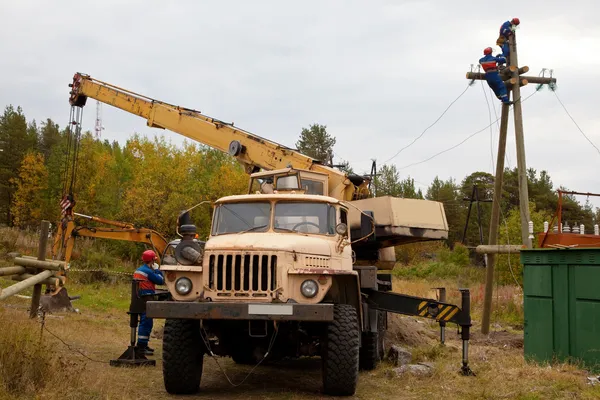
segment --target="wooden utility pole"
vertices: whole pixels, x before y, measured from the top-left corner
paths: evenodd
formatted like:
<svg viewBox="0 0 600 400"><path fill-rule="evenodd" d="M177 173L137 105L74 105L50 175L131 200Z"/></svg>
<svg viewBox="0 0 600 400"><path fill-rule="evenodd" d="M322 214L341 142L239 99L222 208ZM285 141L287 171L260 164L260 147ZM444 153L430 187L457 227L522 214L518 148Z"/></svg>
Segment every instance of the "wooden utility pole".
<svg viewBox="0 0 600 400"><path fill-rule="evenodd" d="M46 254L50 222L45 220L41 221L41 227L40 240L38 250L38 261L44 261ZM39 306L41 297L42 285L41 280L40 283L36 283L34 286L32 295L30 313L30 318L36 318ZM49 276L53 274L53 271L46 272L44 271L45 274Z"/></svg>
<svg viewBox="0 0 600 400"><path fill-rule="evenodd" d="M500 73L507 87L512 92L514 104L514 119L517 157L520 211L522 238L522 244L531 249L532 244L529 238L528 225L530 219L529 208L528 186L523 129L522 102L520 88L528 83L547 84L557 83L555 78L519 76L530 69L526 66L519 68L516 41L516 37L514 33L509 37L510 55L510 66ZM492 246L497 246L500 207L500 203L502 192L504 169L504 163L508 122L509 105L504 104L502 110L494 192L488 244ZM489 253L488 260L481 331L484 335L489 333L490 320L492 301L495 263L497 256L493 253ZM466 78L473 80L485 80L485 73L468 72Z"/></svg>
<svg viewBox="0 0 600 400"><path fill-rule="evenodd" d="M508 119L510 106L507 104L503 104L502 109L498 148L496 169L495 174L494 190L488 240L488 245L497 245L498 231L500 211L500 203L502 196L505 154L507 138ZM487 255L487 263L486 278L484 298L484 308L482 318L481 331L484 335L489 333L494 277L494 273L496 258L495 254L491 253Z"/></svg>
<svg viewBox="0 0 600 400"><path fill-rule="evenodd" d="M532 244L529 238L529 229L528 229L530 218L529 206L528 185L525 148L524 140L522 106L518 71L512 72L512 78L516 79L516 84L513 84L512 89L514 104L514 119L515 135L517 155L518 179L521 227L522 239L522 243L531 249ZM518 66L517 49L515 32L509 37L510 53L510 65Z"/></svg>

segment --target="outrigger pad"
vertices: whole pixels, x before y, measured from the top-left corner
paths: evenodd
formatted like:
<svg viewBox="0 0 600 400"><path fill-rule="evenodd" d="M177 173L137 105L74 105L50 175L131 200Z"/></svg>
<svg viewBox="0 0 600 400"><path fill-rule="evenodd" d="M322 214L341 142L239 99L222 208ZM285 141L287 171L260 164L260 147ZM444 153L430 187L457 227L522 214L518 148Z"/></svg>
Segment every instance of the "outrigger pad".
<svg viewBox="0 0 600 400"><path fill-rule="evenodd" d="M136 346L128 346L128 348L119 358L114 360L110 360L110 365L113 366L120 367L129 366L133 367L142 366L155 366L157 361L153 360L147 359L144 354L141 354Z"/></svg>

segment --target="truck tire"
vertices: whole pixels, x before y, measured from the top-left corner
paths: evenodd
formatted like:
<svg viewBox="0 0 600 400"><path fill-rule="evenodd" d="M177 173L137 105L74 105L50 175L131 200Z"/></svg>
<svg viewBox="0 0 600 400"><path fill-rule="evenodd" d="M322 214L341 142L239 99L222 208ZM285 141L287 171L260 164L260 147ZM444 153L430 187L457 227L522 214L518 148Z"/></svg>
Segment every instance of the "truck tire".
<svg viewBox="0 0 600 400"><path fill-rule="evenodd" d="M378 332L362 332L362 343L360 348L359 361L359 369L369 371L376 368L377 364L380 359L379 354L380 354L379 349L379 336Z"/></svg>
<svg viewBox="0 0 600 400"><path fill-rule="evenodd" d="M195 320L175 319L167 319L164 327L163 346L163 378L166 391L171 394L193 394L198 392L202 374L203 366L204 346L200 334L199 325L199 321Z"/></svg>
<svg viewBox="0 0 600 400"><path fill-rule="evenodd" d="M322 368L323 390L325 394L337 396L344 396L355 395L358 378L360 335L360 328L356 310L352 305L336 304L334 308L334 320L327 325L322 346Z"/></svg>

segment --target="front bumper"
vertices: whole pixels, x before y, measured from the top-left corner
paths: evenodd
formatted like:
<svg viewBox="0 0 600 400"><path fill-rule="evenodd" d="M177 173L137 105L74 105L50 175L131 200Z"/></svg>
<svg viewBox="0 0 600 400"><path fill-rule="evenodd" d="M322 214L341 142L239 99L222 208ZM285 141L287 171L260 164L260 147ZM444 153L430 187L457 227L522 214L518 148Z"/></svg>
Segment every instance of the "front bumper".
<svg viewBox="0 0 600 400"><path fill-rule="evenodd" d="M273 303L235 303L201 302L157 301L148 301L146 305L146 315L151 318L174 319L195 319L218 320L268 320L291 321L333 321L333 304L305 304Z"/></svg>

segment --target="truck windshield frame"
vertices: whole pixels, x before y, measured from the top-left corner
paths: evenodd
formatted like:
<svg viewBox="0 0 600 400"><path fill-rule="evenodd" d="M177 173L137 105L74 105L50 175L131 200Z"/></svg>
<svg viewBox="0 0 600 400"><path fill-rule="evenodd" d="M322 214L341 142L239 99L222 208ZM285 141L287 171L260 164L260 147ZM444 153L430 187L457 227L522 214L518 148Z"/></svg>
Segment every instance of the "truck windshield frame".
<svg viewBox="0 0 600 400"><path fill-rule="evenodd" d="M334 205L324 202L284 201L274 202L241 202L220 204L216 208L214 214L211 235L215 236L227 234L239 234L249 232L263 232L272 231L284 233L295 233L325 235L331 236L335 235L335 228L337 221L337 210Z"/></svg>

